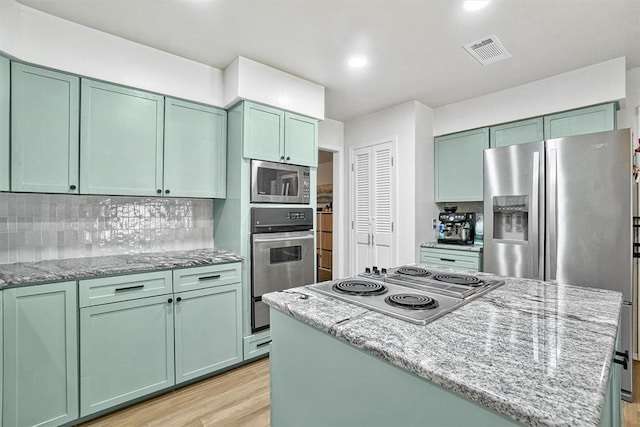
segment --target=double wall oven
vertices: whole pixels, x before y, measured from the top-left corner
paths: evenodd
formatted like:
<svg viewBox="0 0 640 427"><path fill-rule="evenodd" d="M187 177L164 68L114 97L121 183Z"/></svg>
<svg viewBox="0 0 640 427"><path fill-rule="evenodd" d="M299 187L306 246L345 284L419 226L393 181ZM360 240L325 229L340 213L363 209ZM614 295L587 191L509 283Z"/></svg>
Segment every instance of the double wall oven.
<svg viewBox="0 0 640 427"><path fill-rule="evenodd" d="M251 275L251 289L252 305L251 321L252 333L269 328L269 308L262 300L262 295L271 292L278 291L309 284L314 283L314 259L315 255L313 225L313 209L305 207L301 208L293 207L252 207L251 212L251 248L252 252Z"/></svg>

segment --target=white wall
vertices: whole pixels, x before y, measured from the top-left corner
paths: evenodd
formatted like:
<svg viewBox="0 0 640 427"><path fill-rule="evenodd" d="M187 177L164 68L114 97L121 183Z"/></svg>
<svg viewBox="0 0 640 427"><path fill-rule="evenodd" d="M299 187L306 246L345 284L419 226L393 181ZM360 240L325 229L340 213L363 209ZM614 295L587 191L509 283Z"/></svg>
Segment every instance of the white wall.
<svg viewBox="0 0 640 427"><path fill-rule="evenodd" d="M416 179L416 167L419 162L418 158L425 151L432 150L432 139L430 142L430 123L431 113L429 108L413 100L345 123L345 148L349 156L352 149L394 139L396 143L396 153L394 164L396 168L396 208L394 213L395 219L397 258L395 263L398 265L416 262L416 248L421 242L422 235L416 235L416 212L426 213L426 204L416 209L416 196L417 192ZM423 166L431 171L423 170L417 176L432 173L432 162ZM349 176L350 167L348 161L344 169L345 178ZM345 229L350 230L350 219L346 218ZM420 147L416 148L418 135ZM433 182L429 187L433 190ZM424 188L420 185L420 192ZM347 232L347 239L351 235Z"/></svg>
<svg viewBox="0 0 640 427"><path fill-rule="evenodd" d="M241 99L248 99L276 107L281 109L295 112L322 120L324 116L324 87L282 71L267 66L244 57L238 57L224 71L225 88L224 86L225 107L229 107Z"/></svg>
<svg viewBox="0 0 640 427"><path fill-rule="evenodd" d="M345 164L348 163L347 153L344 146L344 123L336 120L326 119L318 124L318 140L319 148L325 150L334 152L333 189L333 279L344 278L349 274L348 269L348 251L346 238L347 238L349 230L346 226L348 213L348 175L344 175Z"/></svg>
<svg viewBox="0 0 640 427"><path fill-rule="evenodd" d="M416 102L415 107L416 128L414 161L415 165L415 245L415 261L420 262L420 251L419 244L434 241L434 231L431 226L433 217L437 219L439 211L438 207L435 203L434 153L433 124L433 110L423 104Z"/></svg>
<svg viewBox="0 0 640 427"><path fill-rule="evenodd" d="M512 88L438 108L434 111L434 135L439 135L532 117L625 98L625 57L615 59Z"/></svg>
<svg viewBox="0 0 640 427"><path fill-rule="evenodd" d="M223 75L222 70L192 61L55 17L20 4L12 0L0 0L0 50L16 58L28 62L90 77L217 106L224 106L223 91Z"/></svg>
<svg viewBox="0 0 640 427"><path fill-rule="evenodd" d="M638 107L640 107L640 67L626 71L626 98L620 102L620 109L617 115L617 122L618 128L632 128L637 141L640 136Z"/></svg>

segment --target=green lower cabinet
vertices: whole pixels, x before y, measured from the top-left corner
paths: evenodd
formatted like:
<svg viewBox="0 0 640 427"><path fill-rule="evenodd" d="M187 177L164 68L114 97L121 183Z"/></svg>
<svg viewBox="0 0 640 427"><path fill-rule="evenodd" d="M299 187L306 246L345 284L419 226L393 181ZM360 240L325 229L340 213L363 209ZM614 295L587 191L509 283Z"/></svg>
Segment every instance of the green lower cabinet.
<svg viewBox="0 0 640 427"><path fill-rule="evenodd" d="M80 415L85 416L174 385L174 346L173 323L174 300L172 294L82 308L80 312Z"/></svg>
<svg viewBox="0 0 640 427"><path fill-rule="evenodd" d="M10 187L10 169L9 165L10 151L10 146L9 142L10 138L10 62L7 58L0 56L0 191L9 191Z"/></svg>
<svg viewBox="0 0 640 427"><path fill-rule="evenodd" d="M435 138L435 202L442 202L483 201L483 150L489 147L489 128L483 128Z"/></svg>
<svg viewBox="0 0 640 427"><path fill-rule="evenodd" d="M175 342L176 384L196 378L239 363L243 361L242 346L242 316L241 283L227 285L175 294Z"/></svg>
<svg viewBox="0 0 640 427"><path fill-rule="evenodd" d="M421 254L420 263L433 267L448 267L466 270L472 272L482 271L482 252L471 251L452 249L428 248L421 248Z"/></svg>
<svg viewBox="0 0 640 427"><path fill-rule="evenodd" d="M536 118L512 122L497 126L493 126L489 128L490 136L490 148L502 147L510 145L526 143L540 141L544 140L543 117Z"/></svg>
<svg viewBox="0 0 640 427"><path fill-rule="evenodd" d="M8 289L3 291L4 306L3 321L4 325L3 344L4 351L3 368L3 401L2 410L3 426L56 426L70 422L78 418L78 381L77 286L76 282L57 283Z"/></svg>
<svg viewBox="0 0 640 427"><path fill-rule="evenodd" d="M561 137L591 133L614 130L616 129L616 103L610 103L568 111L547 116L544 117L544 129L545 139L561 138Z"/></svg>

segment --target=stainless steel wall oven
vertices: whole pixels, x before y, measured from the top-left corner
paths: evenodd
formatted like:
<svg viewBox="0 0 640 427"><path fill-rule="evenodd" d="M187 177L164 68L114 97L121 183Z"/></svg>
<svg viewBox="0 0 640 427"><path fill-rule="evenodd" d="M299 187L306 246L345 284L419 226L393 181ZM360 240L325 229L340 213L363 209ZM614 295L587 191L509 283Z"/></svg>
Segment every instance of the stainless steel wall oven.
<svg viewBox="0 0 640 427"><path fill-rule="evenodd" d="M251 320L252 332L260 331L269 327L269 308L262 300L262 296L266 293L288 289L294 287L310 284L314 282L314 257L313 208L281 208L277 207L263 208L253 207L251 211L251 258L251 289L252 305Z"/></svg>

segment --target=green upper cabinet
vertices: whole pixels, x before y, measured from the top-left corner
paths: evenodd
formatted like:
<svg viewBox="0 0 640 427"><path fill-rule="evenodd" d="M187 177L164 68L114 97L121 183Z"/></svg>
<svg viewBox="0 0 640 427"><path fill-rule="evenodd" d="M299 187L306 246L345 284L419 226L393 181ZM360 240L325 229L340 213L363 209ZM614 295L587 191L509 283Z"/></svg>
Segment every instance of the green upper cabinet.
<svg viewBox="0 0 640 427"><path fill-rule="evenodd" d="M257 159L277 162L285 160L284 152L284 112L275 108L265 106L249 102L244 102L244 141L243 154L245 158Z"/></svg>
<svg viewBox="0 0 640 427"><path fill-rule="evenodd" d="M81 138L80 142L81 154L80 181L82 194L104 194L149 196L162 193L163 129L164 100L163 96L104 83L83 79L81 86Z"/></svg>
<svg viewBox="0 0 640 427"><path fill-rule="evenodd" d="M493 126L489 128L490 136L490 147L494 148L517 144L541 141L544 139L543 123L543 117L536 118L512 122L497 126Z"/></svg>
<svg viewBox="0 0 640 427"><path fill-rule="evenodd" d="M226 111L215 108L178 100L166 98L165 103L164 168L164 193L168 195L186 197L224 198L226 194L226 126L227 115Z"/></svg>
<svg viewBox="0 0 640 427"><path fill-rule="evenodd" d="M295 164L311 166L317 166L318 140L317 120L287 112L285 114L285 145L284 154L286 162Z"/></svg>
<svg viewBox="0 0 640 427"><path fill-rule="evenodd" d="M3 426L56 426L68 423L78 418L78 344L77 287L76 282L63 282L43 285L19 287L3 291L4 306L3 367Z"/></svg>
<svg viewBox="0 0 640 427"><path fill-rule="evenodd" d="M318 138L317 133L317 120L246 101L244 101L244 135L243 156L247 158L317 167Z"/></svg>
<svg viewBox="0 0 640 427"><path fill-rule="evenodd" d="M614 130L616 129L616 103L610 103L579 109L555 114L544 117L544 127L545 139L561 138L561 137Z"/></svg>
<svg viewBox="0 0 640 427"><path fill-rule="evenodd" d="M9 191L10 187L9 183L10 173L10 153L9 149L10 129L10 62L7 58L0 56L0 191Z"/></svg>
<svg viewBox="0 0 640 427"><path fill-rule="evenodd" d="M74 76L14 62L12 66L11 74L11 190L56 193L78 193L79 165L79 89L80 79Z"/></svg>
<svg viewBox="0 0 640 427"><path fill-rule="evenodd" d="M435 202L446 202L483 201L483 150L489 147L489 128L483 128L435 138Z"/></svg>

